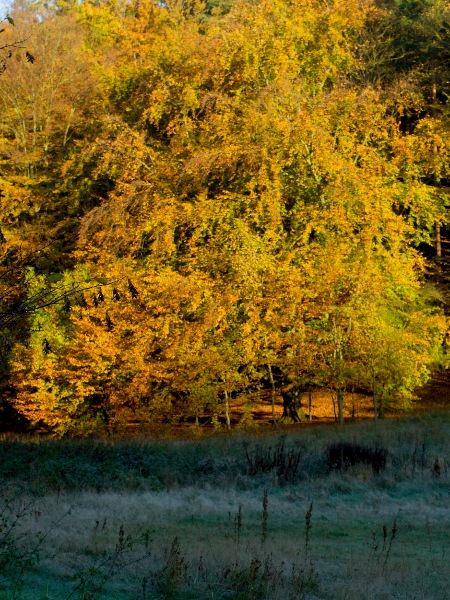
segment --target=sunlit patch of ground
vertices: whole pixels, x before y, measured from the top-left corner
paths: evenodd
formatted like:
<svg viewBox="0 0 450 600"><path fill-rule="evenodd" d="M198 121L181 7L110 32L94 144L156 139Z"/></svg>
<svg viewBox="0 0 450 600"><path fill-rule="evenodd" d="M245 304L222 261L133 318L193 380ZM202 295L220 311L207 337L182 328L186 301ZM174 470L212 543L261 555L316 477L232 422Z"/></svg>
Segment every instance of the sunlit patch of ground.
<svg viewBox="0 0 450 600"><path fill-rule="evenodd" d="M416 391L417 399L413 402L412 409L414 413L424 413L441 410L448 410L450 407L450 371L437 371L430 383Z"/></svg>
<svg viewBox="0 0 450 600"><path fill-rule="evenodd" d="M435 411L444 411L450 409L450 373L446 371L437 371L430 383L416 391L415 397L409 407L397 406L393 402L385 407L384 416L388 418L427 413ZM338 418L338 409L335 395L329 390L320 389L309 392L302 393L298 413L302 424L315 423L327 423L336 422ZM233 423L237 424L242 420L247 406L251 407L250 411L254 422L258 424L269 424L273 422L272 403L272 396L270 391L263 391L231 403L231 415ZM344 394L344 418L348 420L353 419L357 420L374 419L374 403L372 395L347 390ZM275 417L281 426L293 424L290 419L283 418L283 399L278 393L275 397L274 407ZM224 414L221 414L221 420L224 421Z"/></svg>
<svg viewBox="0 0 450 600"><path fill-rule="evenodd" d="M338 409L335 396L329 390L316 390L311 392L311 406L309 403L309 393L303 393L300 404L297 411L302 422L332 422L336 420L338 415ZM373 398L364 394L353 392L349 392L344 395L344 417L347 419L362 419L373 418ZM261 402L257 404L252 411L254 418L257 423L266 423L272 421L272 405L270 393L266 392L260 395ZM282 420L283 410L283 402L281 396L276 396L275 407L275 415L278 420ZM285 418L285 423L287 424L291 421ZM237 406L238 412L239 414L239 406Z"/></svg>

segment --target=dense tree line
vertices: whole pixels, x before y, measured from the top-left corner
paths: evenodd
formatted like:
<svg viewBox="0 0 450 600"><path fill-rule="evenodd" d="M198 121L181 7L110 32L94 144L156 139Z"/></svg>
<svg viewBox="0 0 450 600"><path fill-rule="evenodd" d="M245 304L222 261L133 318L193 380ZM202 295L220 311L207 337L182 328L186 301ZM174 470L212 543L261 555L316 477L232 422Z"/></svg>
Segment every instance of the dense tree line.
<svg viewBox="0 0 450 600"><path fill-rule="evenodd" d="M450 8L444 0L249 0L216 1L60 2L17 3L2 35L8 44L27 35L33 63L20 53L9 58L0 79L0 164L2 269L18 256L32 252L19 293L23 302L55 284L70 290L86 280L102 286L26 315L20 335L2 353L2 398L20 415L59 434L88 434L125 428L129 423L153 424L228 413L229 399L263 388L281 389L288 405L296 390L325 387L335 393L341 419L344 394L354 386L373 394L375 416L390 402L407 406L416 387L427 381L434 367L445 362L445 288L429 275L445 262L445 232L448 222ZM53 240L44 253L33 253Z"/></svg>

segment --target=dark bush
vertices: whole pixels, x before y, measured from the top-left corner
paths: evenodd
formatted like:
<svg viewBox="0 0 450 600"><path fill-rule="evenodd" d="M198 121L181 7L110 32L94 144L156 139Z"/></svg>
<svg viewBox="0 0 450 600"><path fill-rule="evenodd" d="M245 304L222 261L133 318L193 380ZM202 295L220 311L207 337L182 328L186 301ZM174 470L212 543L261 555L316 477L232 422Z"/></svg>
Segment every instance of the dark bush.
<svg viewBox="0 0 450 600"><path fill-rule="evenodd" d="M347 470L350 466L354 466L358 464L365 464L371 466L374 474L379 474L386 466L387 451L382 448L377 448L373 449L368 447L356 444L344 442L340 442L329 446L326 452L327 458L327 463L330 470Z"/></svg>
<svg viewBox="0 0 450 600"><path fill-rule="evenodd" d="M245 453L248 465L248 475L255 476L270 472L275 471L280 480L288 482L293 482L296 478L302 450L299 448L286 448L285 443L285 439L283 436L275 446L262 446L258 445L253 448L253 450L249 450L248 445L244 444Z"/></svg>

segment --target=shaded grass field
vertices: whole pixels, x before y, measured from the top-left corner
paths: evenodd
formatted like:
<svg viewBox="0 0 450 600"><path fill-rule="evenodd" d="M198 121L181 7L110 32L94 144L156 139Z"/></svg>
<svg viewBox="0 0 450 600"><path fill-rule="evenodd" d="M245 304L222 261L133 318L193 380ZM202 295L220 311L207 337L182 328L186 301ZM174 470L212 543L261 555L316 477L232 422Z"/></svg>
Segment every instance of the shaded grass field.
<svg viewBox="0 0 450 600"><path fill-rule="evenodd" d="M449 581L447 572L450 511L448 447L450 420L448 412L396 421L294 429L280 436L267 431L259 436L236 434L199 440L67 441L4 439L0 444L0 473L2 492L0 547L0 598L49 599L80 598L89 599L304 599L447 599ZM362 460L343 462L340 469L330 467L330 447L343 442L350 453L355 448L367 449L366 454L354 451ZM387 450L386 467L376 474L368 451Z"/></svg>

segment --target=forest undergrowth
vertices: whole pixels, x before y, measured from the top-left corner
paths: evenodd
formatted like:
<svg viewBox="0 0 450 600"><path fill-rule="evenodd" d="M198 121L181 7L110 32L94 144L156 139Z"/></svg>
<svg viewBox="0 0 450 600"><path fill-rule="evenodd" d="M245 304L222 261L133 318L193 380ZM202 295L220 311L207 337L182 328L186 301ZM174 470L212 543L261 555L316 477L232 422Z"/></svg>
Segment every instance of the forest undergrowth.
<svg viewBox="0 0 450 600"><path fill-rule="evenodd" d="M449 471L448 448L449 413L437 413L403 420L298 429L280 435L268 430L256 436L240 433L193 440L136 439L131 441L22 439L5 438L0 442L2 495L0 518L0 598L47 599L195 599L359 599L388 598L444 600L449 584L447 572L449 527L448 490Z"/></svg>

